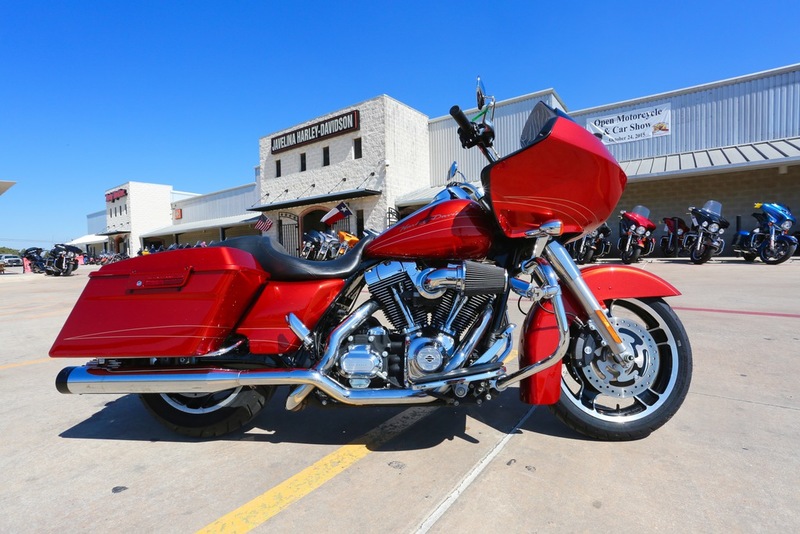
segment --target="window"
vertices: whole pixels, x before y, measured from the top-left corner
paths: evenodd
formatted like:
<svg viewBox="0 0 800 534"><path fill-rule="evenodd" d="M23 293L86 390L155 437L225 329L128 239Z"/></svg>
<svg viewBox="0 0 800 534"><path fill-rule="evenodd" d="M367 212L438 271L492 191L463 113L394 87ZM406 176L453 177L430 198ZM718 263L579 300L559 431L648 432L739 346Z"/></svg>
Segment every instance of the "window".
<svg viewBox="0 0 800 534"><path fill-rule="evenodd" d="M300 172L302 172L306 170L306 153L301 153L300 156Z"/></svg>
<svg viewBox="0 0 800 534"><path fill-rule="evenodd" d="M361 159L362 157L362 139L360 138L355 138L354 141L354 159Z"/></svg>
<svg viewBox="0 0 800 534"><path fill-rule="evenodd" d="M281 160L276 160L275 163L275 174L276 178L281 176Z"/></svg>
<svg viewBox="0 0 800 534"><path fill-rule="evenodd" d="M329 146L323 147L323 166L329 166L330 164L330 154L329 147L327 147Z"/></svg>

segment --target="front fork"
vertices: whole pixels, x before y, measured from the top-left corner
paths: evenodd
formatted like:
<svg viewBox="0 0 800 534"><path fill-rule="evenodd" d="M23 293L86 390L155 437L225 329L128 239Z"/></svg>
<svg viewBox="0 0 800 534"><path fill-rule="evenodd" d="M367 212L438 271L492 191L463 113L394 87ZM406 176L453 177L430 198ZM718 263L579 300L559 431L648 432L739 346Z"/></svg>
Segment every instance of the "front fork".
<svg viewBox="0 0 800 534"><path fill-rule="evenodd" d="M543 284L539 287L534 283L529 285L518 279L512 278L512 289L518 294L538 300L546 299L551 302L556 319L559 338L556 349L552 354L514 372L497 381L496 388L501 391L509 386L544 370L561 360L567 349L569 338L569 325L563 301L562 284L568 288L589 317L589 323L600 335L602 344L610 349L613 358L620 364L627 365L636 359L632 349L621 337L609 320L604 310L584 280L580 270L564 246L555 241L549 241L543 252L543 256L537 259L526 272L537 272Z"/></svg>
<svg viewBox="0 0 800 534"><path fill-rule="evenodd" d="M571 292L577 298L578 302L587 314L595 328L601 337L603 344L608 346L618 363L626 364L634 360L635 356L630 346L620 336L609 320L603 308L590 289L583 278L580 270L561 244L552 240L545 249L545 256L549 261L561 281Z"/></svg>

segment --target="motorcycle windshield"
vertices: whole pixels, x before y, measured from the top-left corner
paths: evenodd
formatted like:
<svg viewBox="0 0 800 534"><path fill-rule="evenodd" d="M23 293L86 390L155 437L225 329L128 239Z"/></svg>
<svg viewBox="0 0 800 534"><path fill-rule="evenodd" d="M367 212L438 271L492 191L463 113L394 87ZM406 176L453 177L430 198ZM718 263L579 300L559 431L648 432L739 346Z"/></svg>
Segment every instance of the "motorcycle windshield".
<svg viewBox="0 0 800 534"><path fill-rule="evenodd" d="M719 201L709 200L704 204L703 209L706 211L721 217L722 204Z"/></svg>
<svg viewBox="0 0 800 534"><path fill-rule="evenodd" d="M630 212L639 215L644 218L649 219L650 217L650 212L649 208L646 207L641 205L636 205Z"/></svg>

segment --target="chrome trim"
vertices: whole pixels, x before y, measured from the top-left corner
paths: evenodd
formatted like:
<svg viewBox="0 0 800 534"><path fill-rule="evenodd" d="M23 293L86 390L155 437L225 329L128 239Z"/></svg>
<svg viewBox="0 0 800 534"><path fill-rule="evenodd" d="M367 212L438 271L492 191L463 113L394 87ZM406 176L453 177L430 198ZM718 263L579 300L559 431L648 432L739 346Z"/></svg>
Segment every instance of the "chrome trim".
<svg viewBox="0 0 800 534"><path fill-rule="evenodd" d="M326 351L314 367L323 377L332 368L341 345L352 332L357 328L371 315L380 308L376 301L368 300L357 309L337 327L330 334ZM291 390L286 402L286 410L295 410L313 390L313 383L307 383ZM289 385L294 385L300 382L290 382Z"/></svg>
<svg viewBox="0 0 800 534"><path fill-rule="evenodd" d="M599 315L605 316L605 312L583 278L579 269L565 248L559 242L551 241L546 248L546 256L559 278L572 292L591 319ZM634 357L632 350L613 328L609 321L592 321L603 340L620 362L629 361ZM615 337L621 340L621 344L615 341Z"/></svg>
<svg viewBox="0 0 800 534"><path fill-rule="evenodd" d="M544 279L548 287L558 288L550 298L556 318L559 335L559 342L555 351L549 356L515 372L502 377L495 383L495 388L501 391L516 383L521 381L554 365L561 361L569 346L569 325L562 299L560 287L558 285L558 278L553 267L544 260L540 260L537 270Z"/></svg>
<svg viewBox="0 0 800 534"><path fill-rule="evenodd" d="M483 337L492 319L494 298L492 298L478 320L473 326L469 334L459 347L457 351L445 366L443 372L449 372L454 370L460 368L472 352L477 344Z"/></svg>
<svg viewBox="0 0 800 534"><path fill-rule="evenodd" d="M204 358L216 357L224 355L233 350L237 348L244 343L244 339L239 339L241 340L236 341L233 345L202 355L203 359Z"/></svg>
<svg viewBox="0 0 800 534"><path fill-rule="evenodd" d="M288 325L298 338L300 338L306 348L311 349L314 344L313 337L311 336L311 332L299 318L295 314L290 312L287 315L285 319Z"/></svg>
<svg viewBox="0 0 800 534"><path fill-rule="evenodd" d="M102 369L92 369L85 367L64 368L57 378L57 388L61 393L87 394L210 393L238 387L256 386L306 385L318 388L332 398L342 403L354 405L407 404L419 404L434 402L437 398L415 390L350 390L314 369L269 369L251 370L205 369L188 369L184 372L178 372L174 369L141 369L125 371L113 371Z"/></svg>
<svg viewBox="0 0 800 534"><path fill-rule="evenodd" d="M494 343L490 346L488 350L481 355L470 367L504 360L513 347L513 337L512 335L516 327L514 324L510 324Z"/></svg>

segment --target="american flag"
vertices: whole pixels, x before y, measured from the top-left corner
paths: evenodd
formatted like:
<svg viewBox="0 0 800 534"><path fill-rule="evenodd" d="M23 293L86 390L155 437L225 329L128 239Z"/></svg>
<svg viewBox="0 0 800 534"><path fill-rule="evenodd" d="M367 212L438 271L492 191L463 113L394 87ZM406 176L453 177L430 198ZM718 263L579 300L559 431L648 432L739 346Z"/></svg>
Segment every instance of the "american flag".
<svg viewBox="0 0 800 534"><path fill-rule="evenodd" d="M270 218L263 214L258 218L258 219L254 225L255 229L265 232L269 230L273 226L273 222Z"/></svg>

